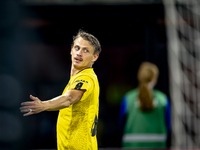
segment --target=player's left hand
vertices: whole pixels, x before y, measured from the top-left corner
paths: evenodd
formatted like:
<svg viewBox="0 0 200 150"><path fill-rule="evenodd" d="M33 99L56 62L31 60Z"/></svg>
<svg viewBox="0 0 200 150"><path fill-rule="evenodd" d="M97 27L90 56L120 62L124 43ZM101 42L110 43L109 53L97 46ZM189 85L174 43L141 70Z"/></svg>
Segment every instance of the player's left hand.
<svg viewBox="0 0 200 150"><path fill-rule="evenodd" d="M30 94L30 98L34 101L29 101L21 103L22 108L21 106L20 108L21 112L25 114L22 116L27 116L39 113L43 111L42 102L40 99L31 95Z"/></svg>

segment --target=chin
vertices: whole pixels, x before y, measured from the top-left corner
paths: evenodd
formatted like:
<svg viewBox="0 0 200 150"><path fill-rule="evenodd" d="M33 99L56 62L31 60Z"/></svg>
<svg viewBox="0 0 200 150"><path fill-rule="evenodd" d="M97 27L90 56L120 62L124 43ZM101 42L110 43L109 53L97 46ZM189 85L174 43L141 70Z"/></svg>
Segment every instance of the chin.
<svg viewBox="0 0 200 150"><path fill-rule="evenodd" d="M74 65L74 69L75 68L80 70L85 67L78 65Z"/></svg>

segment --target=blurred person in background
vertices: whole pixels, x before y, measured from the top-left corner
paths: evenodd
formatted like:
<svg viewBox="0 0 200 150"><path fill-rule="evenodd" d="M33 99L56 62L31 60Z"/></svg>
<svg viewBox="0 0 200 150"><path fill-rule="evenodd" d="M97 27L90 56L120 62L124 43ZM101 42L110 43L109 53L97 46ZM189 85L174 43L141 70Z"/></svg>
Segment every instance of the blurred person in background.
<svg viewBox="0 0 200 150"><path fill-rule="evenodd" d="M45 111L54 111L59 110L59 113L57 123L57 146L58 150L70 150L74 149L79 150L96 150L98 149L96 136L97 124L99 109L99 85L97 77L92 67L93 63L97 60L101 51L101 47L99 42L97 38L90 34L81 30L77 34L74 38L73 36L73 41L71 49L71 58L72 62L71 69L70 80L61 95L50 100L42 101L38 98L31 95L30 94L30 98L34 101L24 102L22 103L21 112L23 112L25 116L36 114Z"/></svg>
<svg viewBox="0 0 200 150"><path fill-rule="evenodd" d="M159 71L156 65L149 62L143 62L140 66L138 72L138 78L139 84L138 88L132 90L125 94L122 101L120 113L120 127L122 131L122 146L128 148L148 148L152 149L163 148L167 148L167 137L170 130L170 105L167 96L162 92L153 88L156 85L159 74Z"/></svg>

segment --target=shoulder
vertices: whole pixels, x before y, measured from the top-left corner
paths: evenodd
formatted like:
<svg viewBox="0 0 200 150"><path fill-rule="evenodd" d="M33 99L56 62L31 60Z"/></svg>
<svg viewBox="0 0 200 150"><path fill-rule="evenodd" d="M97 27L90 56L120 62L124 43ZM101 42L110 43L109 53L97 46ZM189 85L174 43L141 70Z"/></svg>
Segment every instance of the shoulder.
<svg viewBox="0 0 200 150"><path fill-rule="evenodd" d="M77 75L75 78L74 76L73 83L74 84L76 84L74 85L79 84L84 85L88 87L92 87L94 84L95 83L93 78L90 76L86 74L81 74Z"/></svg>
<svg viewBox="0 0 200 150"><path fill-rule="evenodd" d="M128 97L131 96L136 96L138 93L138 89L136 88L134 89L133 89L129 91L124 95Z"/></svg>
<svg viewBox="0 0 200 150"><path fill-rule="evenodd" d="M75 76L78 77L86 78L91 79L96 79L97 77L94 71L93 72L93 68L89 68L85 69L76 74Z"/></svg>
<svg viewBox="0 0 200 150"><path fill-rule="evenodd" d="M85 69L79 72L75 75L72 77L75 79L81 78L88 79L93 79L96 75L93 70L92 68L89 68Z"/></svg>
<svg viewBox="0 0 200 150"><path fill-rule="evenodd" d="M159 90L155 89L154 90L154 95L163 97L167 97L165 93Z"/></svg>
<svg viewBox="0 0 200 150"><path fill-rule="evenodd" d="M95 82L95 81L94 77L87 73L83 72L80 72L75 75L71 77L70 82L70 88L74 88L82 86L80 87L84 88L89 89L93 87Z"/></svg>
<svg viewBox="0 0 200 150"><path fill-rule="evenodd" d="M167 104L167 97L165 93L159 90L155 89L154 90L154 98L161 102L164 106L165 105Z"/></svg>
<svg viewBox="0 0 200 150"><path fill-rule="evenodd" d="M131 107L132 109L135 104L136 99L137 101L138 93L138 89L136 88L134 89L133 89L129 91L125 94L123 98L123 102L126 107L125 106L127 113L130 109L131 111Z"/></svg>
<svg viewBox="0 0 200 150"><path fill-rule="evenodd" d="M132 101L138 98L136 98L138 95L138 89L136 88L137 89L133 89L127 92L124 97L127 101L131 100Z"/></svg>

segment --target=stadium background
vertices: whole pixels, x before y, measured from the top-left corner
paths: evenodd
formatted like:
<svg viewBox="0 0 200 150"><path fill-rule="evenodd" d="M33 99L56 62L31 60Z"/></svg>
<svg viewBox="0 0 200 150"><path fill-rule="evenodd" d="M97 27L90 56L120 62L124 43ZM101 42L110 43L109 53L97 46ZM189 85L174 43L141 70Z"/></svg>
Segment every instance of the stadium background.
<svg viewBox="0 0 200 150"><path fill-rule="evenodd" d="M29 95L31 94L38 97L42 100L47 100L60 94L69 80L70 66L71 62L70 51L72 40L72 36L76 35L78 30L82 29L95 35L99 39L102 46L102 52L98 60L93 66L95 71L98 76L101 90L100 95L100 110L98 128L98 143L100 148L121 148L121 135L118 128L119 122L119 112L121 100L124 94L131 89L137 87L137 71L141 62L148 61L155 63L158 67L160 71L160 75L156 88L166 93L171 100L169 85L169 64L167 40L166 33L167 29L166 24L164 6L162 0L130 0L122 1L118 0L114 1L82 0L62 0L58 1L50 0L43 1L35 0L1 0L0 5L0 107L0 149L4 150L15 149L56 149L56 121L58 112L45 112L35 115L27 117L23 117L19 110L21 102L29 100ZM171 146L171 134L168 143L169 149Z"/></svg>

